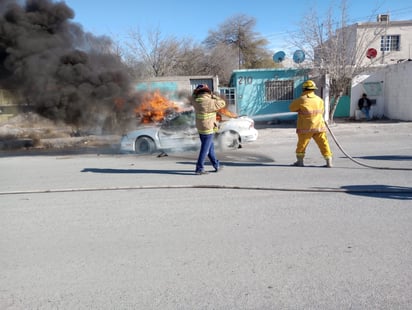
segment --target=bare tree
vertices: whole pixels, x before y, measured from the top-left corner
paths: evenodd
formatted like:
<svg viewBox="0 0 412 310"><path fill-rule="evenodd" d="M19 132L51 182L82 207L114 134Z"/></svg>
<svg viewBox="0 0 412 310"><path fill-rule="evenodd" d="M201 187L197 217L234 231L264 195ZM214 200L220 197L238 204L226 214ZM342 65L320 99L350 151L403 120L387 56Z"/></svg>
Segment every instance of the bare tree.
<svg viewBox="0 0 412 310"><path fill-rule="evenodd" d="M252 31L256 23L255 19L242 15L238 15L231 18L221 25L217 31L209 31L209 35L202 44L195 44L191 38L178 39L174 37L163 37L159 29L150 30L144 35L138 30L129 31L129 41L125 43L127 51L122 57L131 69L131 75L136 79L141 78L178 75L217 75L223 85L228 85L232 71L240 67L251 68L275 67L270 51L266 49L267 41Z"/></svg>
<svg viewBox="0 0 412 310"><path fill-rule="evenodd" d="M126 65L128 69L129 74L133 81L134 80L141 80L149 76L150 76L150 69L147 64L142 61L138 59L132 54L128 52L126 52L123 58L123 61Z"/></svg>
<svg viewBox="0 0 412 310"><path fill-rule="evenodd" d="M237 60L237 55L236 51L232 49L228 49L224 44L220 44L211 50L208 56L209 70L210 74L219 76L219 84L228 86L229 84L231 75L234 69L237 68L238 61Z"/></svg>
<svg viewBox="0 0 412 310"><path fill-rule="evenodd" d="M340 6L340 13L335 21L333 7L331 7L325 17L321 19L317 14L317 11L313 9L305 14L298 32L292 36L292 44L305 52L308 59L312 61L314 73L327 77L330 89L330 105L329 116L330 122L333 122L333 117L340 99L345 92L350 88L353 77L365 71L379 60L371 58L369 62L365 62L367 49L384 31L384 27L374 24L373 23L374 31L362 30L358 27L358 24L348 25L347 4L347 0L342 0Z"/></svg>
<svg viewBox="0 0 412 310"><path fill-rule="evenodd" d="M130 32L130 37L131 41L127 44L129 50L126 57L128 65L141 72L136 72L133 76L146 77L170 76L174 75L178 76L187 75L215 75L219 73L215 70L218 64L224 63L221 59L211 62L214 51L208 52L204 46L195 43L191 38L177 39L173 37L169 37L163 38L159 30L149 31L146 36L142 35L139 31L134 31Z"/></svg>
<svg viewBox="0 0 412 310"><path fill-rule="evenodd" d="M186 39L181 45L179 53L176 57L177 61L176 62L175 75L205 75L210 74L209 65L205 49L200 45L194 44L192 40Z"/></svg>
<svg viewBox="0 0 412 310"><path fill-rule="evenodd" d="M185 44L183 40L179 40L173 37L162 38L161 31L157 29L149 31L147 36L143 36L139 30L134 31L130 31L129 36L131 40L126 44L129 50L130 55L135 55L135 59L139 60L146 64L149 70L147 74L152 77L166 76L172 74L180 63L179 58L181 46Z"/></svg>
<svg viewBox="0 0 412 310"><path fill-rule="evenodd" d="M271 60L271 53L266 48L268 43L266 39L259 37L258 33L254 32L253 30L256 25L256 19L242 14L240 15L236 15L228 19L219 26L217 30L209 30L208 37L203 41L207 48L212 49L225 47L231 54L236 53L238 62L237 65L237 69L246 68L259 68L267 66L268 62L267 60ZM275 62L271 61L272 66L275 66Z"/></svg>

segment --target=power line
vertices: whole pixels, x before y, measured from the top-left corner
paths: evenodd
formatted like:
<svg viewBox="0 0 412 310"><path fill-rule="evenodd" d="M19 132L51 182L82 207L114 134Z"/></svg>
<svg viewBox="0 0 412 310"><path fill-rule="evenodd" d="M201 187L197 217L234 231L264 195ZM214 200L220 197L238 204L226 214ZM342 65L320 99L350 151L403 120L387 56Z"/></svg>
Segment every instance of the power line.
<svg viewBox="0 0 412 310"><path fill-rule="evenodd" d="M283 31L280 31L267 34L261 34L259 37L270 41L272 39L283 39L281 38L287 35L289 35L287 36L293 35L299 32L299 30L287 30ZM410 7L401 8L393 10L389 10L389 12L387 12L391 17L396 16L403 16L406 14L411 13L412 15L412 6L408 6ZM364 21L371 21L373 17L376 17L376 13L375 15L362 16L349 19L348 21L350 24L354 24L359 22L363 20ZM336 21L335 26L337 26L340 24Z"/></svg>

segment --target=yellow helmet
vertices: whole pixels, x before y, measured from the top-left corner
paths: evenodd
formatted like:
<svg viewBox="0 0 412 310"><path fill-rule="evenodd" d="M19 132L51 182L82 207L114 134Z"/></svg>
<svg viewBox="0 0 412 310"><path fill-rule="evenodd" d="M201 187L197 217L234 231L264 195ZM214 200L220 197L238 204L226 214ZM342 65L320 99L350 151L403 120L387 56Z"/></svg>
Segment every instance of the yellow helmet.
<svg viewBox="0 0 412 310"><path fill-rule="evenodd" d="M306 90L316 90L317 88L315 82L312 80L308 80L303 83L303 89Z"/></svg>

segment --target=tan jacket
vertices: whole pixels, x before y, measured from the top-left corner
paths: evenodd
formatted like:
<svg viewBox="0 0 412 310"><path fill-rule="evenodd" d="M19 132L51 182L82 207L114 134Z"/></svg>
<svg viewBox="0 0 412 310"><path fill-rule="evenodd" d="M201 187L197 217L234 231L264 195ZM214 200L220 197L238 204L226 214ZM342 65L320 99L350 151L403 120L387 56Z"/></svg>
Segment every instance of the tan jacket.
<svg viewBox="0 0 412 310"><path fill-rule="evenodd" d="M298 112L297 126L296 131L298 133L308 133L325 132L326 130L325 122L323 117L324 111L324 101L314 93L311 89L310 91L304 91L301 97L298 98L293 101L292 102L289 107L290 111L294 112Z"/></svg>
<svg viewBox="0 0 412 310"><path fill-rule="evenodd" d="M208 93L204 93L195 97L193 104L195 110L196 118L196 126L199 134L212 134L217 130L216 117L216 113L219 109L224 108L226 104L224 100L217 96Z"/></svg>

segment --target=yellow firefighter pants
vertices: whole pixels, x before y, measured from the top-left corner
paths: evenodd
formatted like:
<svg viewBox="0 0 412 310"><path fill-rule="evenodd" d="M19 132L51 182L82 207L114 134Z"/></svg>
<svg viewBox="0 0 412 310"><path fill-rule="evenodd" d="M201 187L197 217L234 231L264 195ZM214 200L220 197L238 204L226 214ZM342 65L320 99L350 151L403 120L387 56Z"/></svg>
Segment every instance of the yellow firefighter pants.
<svg viewBox="0 0 412 310"><path fill-rule="evenodd" d="M326 132L317 132L315 133L299 133L298 135L298 139L296 151L296 156L299 158L304 158L306 149L312 137L314 139L319 148L321 153L326 160L326 158L330 158L332 157L332 153L328 142Z"/></svg>

